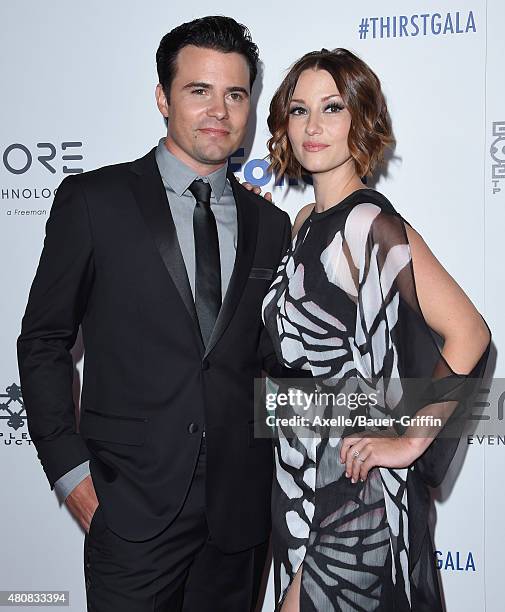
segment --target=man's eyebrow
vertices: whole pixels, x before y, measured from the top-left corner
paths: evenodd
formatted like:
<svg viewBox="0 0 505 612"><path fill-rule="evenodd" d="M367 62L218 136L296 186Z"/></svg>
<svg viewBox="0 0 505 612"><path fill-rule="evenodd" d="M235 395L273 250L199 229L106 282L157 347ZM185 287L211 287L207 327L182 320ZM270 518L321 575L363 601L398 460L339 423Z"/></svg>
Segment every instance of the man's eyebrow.
<svg viewBox="0 0 505 612"><path fill-rule="evenodd" d="M186 84L182 89L191 89L196 88L207 89L211 90L214 87L210 84L205 82L193 81ZM232 86L225 89L226 93L237 92L242 92L245 96L249 97L249 91L245 88L241 86Z"/></svg>
<svg viewBox="0 0 505 612"><path fill-rule="evenodd" d="M337 93L333 94L332 94L325 96L320 100L325 101L334 97L340 97L341 99L341 95ZM292 98L290 102L299 103L305 104L305 101L302 99L296 99Z"/></svg>
<svg viewBox="0 0 505 612"><path fill-rule="evenodd" d="M240 92L244 94L244 95L248 97L249 95L249 91L245 88L241 86L232 86L234 87L229 87L224 90L228 93L235 92Z"/></svg>
<svg viewBox="0 0 505 612"><path fill-rule="evenodd" d="M185 89L198 88L211 89L212 87L209 83L193 81L188 83L182 88Z"/></svg>

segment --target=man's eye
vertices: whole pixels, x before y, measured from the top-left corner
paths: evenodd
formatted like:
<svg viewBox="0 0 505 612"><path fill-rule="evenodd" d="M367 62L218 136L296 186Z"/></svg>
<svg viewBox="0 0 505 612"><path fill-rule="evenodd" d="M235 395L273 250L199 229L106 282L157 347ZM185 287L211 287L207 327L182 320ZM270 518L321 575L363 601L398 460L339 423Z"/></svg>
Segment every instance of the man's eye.
<svg viewBox="0 0 505 612"><path fill-rule="evenodd" d="M239 101L243 99L243 95L240 93L237 92L233 92L230 94L232 99L235 101Z"/></svg>
<svg viewBox="0 0 505 612"><path fill-rule="evenodd" d="M200 95L204 94L206 91L206 90L202 88L200 88L192 90L192 93Z"/></svg>

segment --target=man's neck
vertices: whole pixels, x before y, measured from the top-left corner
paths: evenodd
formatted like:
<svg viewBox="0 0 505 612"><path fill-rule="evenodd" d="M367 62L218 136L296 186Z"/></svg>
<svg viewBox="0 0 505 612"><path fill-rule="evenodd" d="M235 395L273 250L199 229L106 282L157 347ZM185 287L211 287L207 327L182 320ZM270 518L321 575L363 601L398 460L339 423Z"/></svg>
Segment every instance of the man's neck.
<svg viewBox="0 0 505 612"><path fill-rule="evenodd" d="M205 164L197 161L180 148L169 136L167 136L164 143L167 150L184 164L190 168L200 176L206 176L221 168L226 164L226 160L215 164Z"/></svg>

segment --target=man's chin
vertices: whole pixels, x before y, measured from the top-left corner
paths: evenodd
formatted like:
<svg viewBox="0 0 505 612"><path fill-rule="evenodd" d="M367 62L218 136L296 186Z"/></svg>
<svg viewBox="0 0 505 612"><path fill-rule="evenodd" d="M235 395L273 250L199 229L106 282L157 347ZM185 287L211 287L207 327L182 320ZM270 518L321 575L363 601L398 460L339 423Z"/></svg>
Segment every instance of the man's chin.
<svg viewBox="0 0 505 612"><path fill-rule="evenodd" d="M198 152L198 157L202 163L215 166L222 165L226 162L228 158L236 149L230 150L224 150L220 149L222 150L203 151Z"/></svg>

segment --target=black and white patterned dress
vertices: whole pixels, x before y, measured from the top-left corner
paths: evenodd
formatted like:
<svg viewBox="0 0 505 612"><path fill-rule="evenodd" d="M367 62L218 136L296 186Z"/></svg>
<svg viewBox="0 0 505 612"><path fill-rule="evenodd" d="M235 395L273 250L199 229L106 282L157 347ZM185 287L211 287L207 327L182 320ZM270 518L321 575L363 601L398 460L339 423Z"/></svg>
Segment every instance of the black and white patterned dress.
<svg viewBox="0 0 505 612"><path fill-rule="evenodd" d="M428 403L442 402L442 393L416 406L404 400L398 384L387 386L387 380L432 376L442 382L453 381L453 395L444 388L443 400L461 399L461 382L468 378L453 372L441 354L439 339L426 323L417 300L410 249L403 219L384 196L374 190L362 188L322 213L312 212L301 227L281 263L263 303L263 318L282 366L316 377L318 390L349 391L348 384L383 383L383 401L378 405L361 408L368 416L412 414ZM425 454L408 469L373 468L365 481L352 484L338 458L342 438L326 428L292 426L275 426L274 445L276 468L272 500L272 534L276 598L279 610L297 570L302 567L300 612L365 611L442 611L431 541L427 526L429 496L426 484L435 485L442 479L457 446L457 440L435 440ZM481 376L487 358L488 349L469 377Z"/></svg>

